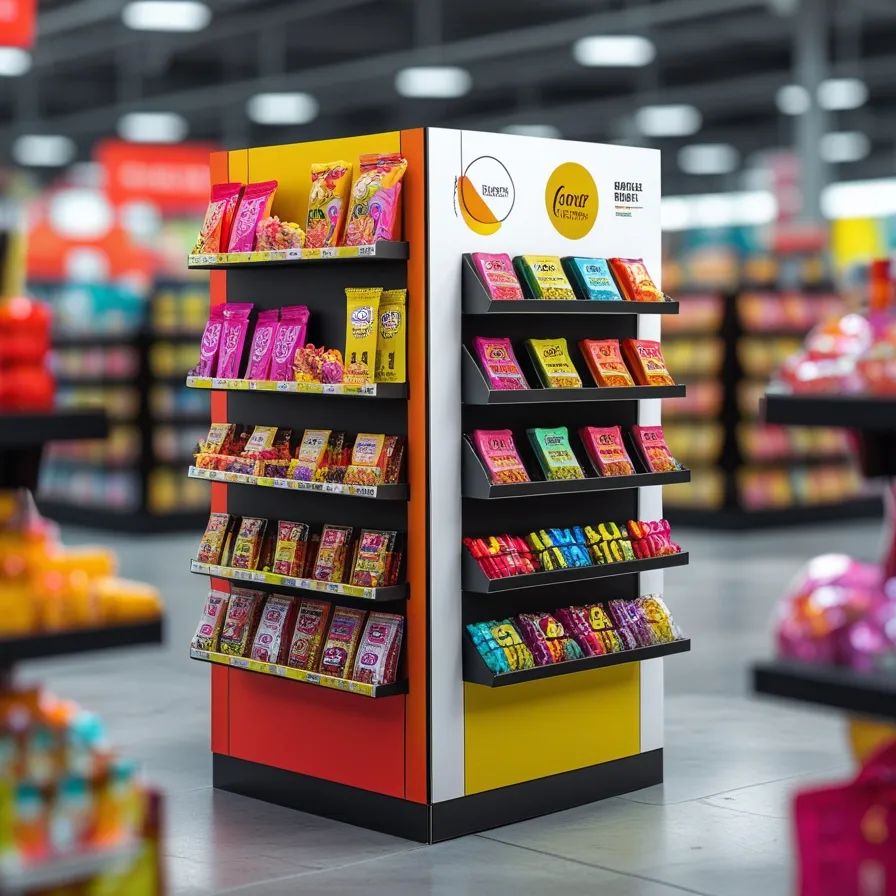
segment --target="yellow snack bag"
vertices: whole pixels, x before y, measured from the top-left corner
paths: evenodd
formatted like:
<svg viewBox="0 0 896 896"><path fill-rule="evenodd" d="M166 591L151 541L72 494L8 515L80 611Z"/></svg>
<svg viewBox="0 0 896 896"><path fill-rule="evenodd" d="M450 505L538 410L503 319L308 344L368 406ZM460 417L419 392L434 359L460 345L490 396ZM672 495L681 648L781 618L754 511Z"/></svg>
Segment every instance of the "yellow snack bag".
<svg viewBox="0 0 896 896"><path fill-rule="evenodd" d="M344 356L344 383L349 384L362 385L374 382L374 369L378 337L378 314L380 301L383 290L379 288L346 288L347 301L346 344Z"/></svg>
<svg viewBox="0 0 896 896"><path fill-rule="evenodd" d="M380 300L378 316L379 323L377 339L375 370L375 380L379 383L406 383L406 307L407 289L384 290Z"/></svg>
<svg viewBox="0 0 896 896"><path fill-rule="evenodd" d="M565 338L539 340L531 339L526 341L526 346L535 366L542 384L546 388L582 388L583 383L571 359Z"/></svg>
<svg viewBox="0 0 896 896"><path fill-rule="evenodd" d="M513 258L513 265L521 282L524 286L530 300L557 300L572 301L578 299L564 271L559 257L547 256L524 255Z"/></svg>
<svg viewBox="0 0 896 896"><path fill-rule="evenodd" d="M305 248L319 248L336 246L340 244L346 217L348 197L351 189L352 173L352 163L341 161L311 164L311 185L305 239Z"/></svg>

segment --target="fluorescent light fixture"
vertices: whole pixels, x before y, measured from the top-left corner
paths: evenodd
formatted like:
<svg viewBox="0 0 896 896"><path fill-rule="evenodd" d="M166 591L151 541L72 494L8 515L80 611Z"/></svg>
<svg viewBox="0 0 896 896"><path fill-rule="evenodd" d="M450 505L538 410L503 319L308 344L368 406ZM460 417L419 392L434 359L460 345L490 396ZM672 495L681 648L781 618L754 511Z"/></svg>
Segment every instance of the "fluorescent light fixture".
<svg viewBox="0 0 896 896"><path fill-rule="evenodd" d="M194 32L202 30L211 22L212 14L208 6L196 0L134 0L122 9L122 21L131 30L165 32Z"/></svg>
<svg viewBox="0 0 896 896"><path fill-rule="evenodd" d="M641 107L635 114L635 122L638 129L643 135L651 137L676 137L689 136L699 131L702 124L702 115L695 107L687 104L671 104L669 105L656 105Z"/></svg>
<svg viewBox="0 0 896 896"><path fill-rule="evenodd" d="M819 145L820 154L823 160L831 164L838 164L856 162L866 158L870 151L871 146L869 138L862 132L831 132L822 136Z"/></svg>
<svg viewBox="0 0 896 896"><path fill-rule="evenodd" d="M580 65L588 67L641 67L649 65L655 59L656 51L654 44L645 37L633 35L622 35L618 36L588 36L577 40L573 46L573 57Z"/></svg>
<svg viewBox="0 0 896 896"><path fill-rule="evenodd" d="M740 159L738 151L730 144L719 143L717 144L694 144L683 147L678 154L678 160L679 166L685 173L697 175L728 174L737 168Z"/></svg>
<svg viewBox="0 0 896 896"><path fill-rule="evenodd" d="M514 124L505 126L502 130L505 133L526 136L548 138L562 138L562 133L558 128L552 125L540 124Z"/></svg>
<svg viewBox="0 0 896 896"><path fill-rule="evenodd" d="M869 93L867 85L861 80L857 78L835 78L823 81L818 88L818 100L821 107L827 110L836 111L856 109L861 107L867 102Z"/></svg>
<svg viewBox="0 0 896 896"><path fill-rule="evenodd" d="M299 125L309 123L317 117L319 105L316 99L307 93L297 92L285 93L262 93L252 96L247 103L247 114L250 120L259 124L270 125Z"/></svg>
<svg viewBox="0 0 896 896"><path fill-rule="evenodd" d="M763 226L775 220L778 210L776 198L771 191L746 191L738 192L671 197L663 198L661 206L661 217L662 229L666 231L681 231L700 228L718 228L738 226Z"/></svg>
<svg viewBox="0 0 896 896"><path fill-rule="evenodd" d="M896 215L896 178L885 178L860 181L843 182L832 184L822 190L821 205L823 215L829 219L880 218Z"/></svg>
<svg viewBox="0 0 896 896"><path fill-rule="evenodd" d="M184 139L188 131L187 121L180 114L167 112L137 112L124 115L118 121L117 130L120 137L130 142L141 143L176 143Z"/></svg>
<svg viewBox="0 0 896 896"><path fill-rule="evenodd" d="M792 84L781 87L776 93L776 106L782 114L793 116L805 114L811 106L811 100L808 91L802 85Z"/></svg>
<svg viewBox="0 0 896 896"><path fill-rule="evenodd" d="M22 49L14 47L0 47L0 77L17 77L25 74L30 70L32 62L30 54Z"/></svg>
<svg viewBox="0 0 896 896"><path fill-rule="evenodd" d="M461 97L470 91L472 84L472 77L466 69L454 66L421 66L405 68L398 72L395 78L395 88L401 96L409 98L430 98L445 99Z"/></svg>
<svg viewBox="0 0 896 896"><path fill-rule="evenodd" d="M15 161L22 166L37 167L57 167L67 165L74 157L76 153L76 145L72 139L63 135L22 135L13 142L12 149L12 155Z"/></svg>

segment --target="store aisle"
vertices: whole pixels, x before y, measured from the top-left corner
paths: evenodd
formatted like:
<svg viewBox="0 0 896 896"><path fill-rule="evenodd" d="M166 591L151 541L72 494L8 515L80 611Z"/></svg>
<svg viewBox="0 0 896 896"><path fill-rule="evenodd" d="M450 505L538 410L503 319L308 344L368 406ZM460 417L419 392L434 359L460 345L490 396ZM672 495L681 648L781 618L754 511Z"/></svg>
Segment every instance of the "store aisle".
<svg viewBox="0 0 896 896"><path fill-rule="evenodd" d="M843 724L837 713L819 714L747 696L747 662L768 653L769 617L776 598L805 559L832 545L865 560L877 556L878 523L754 534L708 534L677 530L678 540L691 551L691 566L666 573L666 596L677 621L695 643L692 653L666 661L666 785L429 848L212 790L208 732L208 667L187 659L187 645L195 627L208 581L187 572L196 537L117 538L72 530L64 534L69 545L99 539L118 550L124 575L151 581L164 590L168 611L167 646L82 660L25 665L21 674L41 678L59 695L70 697L103 714L115 745L144 762L150 779L167 790L166 845L172 894L191 896L230 892L254 896L357 893L516 896L549 891L557 896L600 892L601 896L671 896L680 892L714 896L783 896L791 892L791 847L788 818L789 793L813 781L834 779L849 771Z"/></svg>

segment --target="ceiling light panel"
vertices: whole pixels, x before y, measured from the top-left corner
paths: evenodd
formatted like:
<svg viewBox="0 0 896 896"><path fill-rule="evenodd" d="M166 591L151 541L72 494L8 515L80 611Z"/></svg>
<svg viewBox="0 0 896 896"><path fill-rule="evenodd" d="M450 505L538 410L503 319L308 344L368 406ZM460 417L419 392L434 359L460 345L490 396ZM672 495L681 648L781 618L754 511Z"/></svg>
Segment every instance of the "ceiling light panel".
<svg viewBox="0 0 896 896"><path fill-rule="evenodd" d="M247 103L247 114L250 120L258 124L271 125L301 125L313 121L318 115L319 105L316 99L307 93L295 92L291 93L263 93L252 96Z"/></svg>
<svg viewBox="0 0 896 896"><path fill-rule="evenodd" d="M702 115L694 106L683 104L673 104L669 105L657 105L641 107L635 114L635 123L641 134L650 137L678 137L689 136L699 131L702 125Z"/></svg>
<svg viewBox="0 0 896 896"><path fill-rule="evenodd" d="M407 98L424 98L443 99L458 98L468 93L472 87L472 77L468 71L460 67L452 66L420 66L405 68L398 72L395 79L395 88L400 95Z"/></svg>
<svg viewBox="0 0 896 896"><path fill-rule="evenodd" d="M580 65L588 67L641 67L649 65L655 59L656 51L654 44L645 37L633 35L622 35L618 36L590 36L579 39L573 46L573 57Z"/></svg>
<svg viewBox="0 0 896 896"><path fill-rule="evenodd" d="M196 0L134 0L122 9L122 21L131 30L165 32L197 32L207 27L211 20L212 14L208 6Z"/></svg>
<svg viewBox="0 0 896 896"><path fill-rule="evenodd" d="M177 113L165 112L139 112L126 114L119 119L117 129L120 137L130 142L141 143L176 143L181 141L187 136L188 126L186 119Z"/></svg>

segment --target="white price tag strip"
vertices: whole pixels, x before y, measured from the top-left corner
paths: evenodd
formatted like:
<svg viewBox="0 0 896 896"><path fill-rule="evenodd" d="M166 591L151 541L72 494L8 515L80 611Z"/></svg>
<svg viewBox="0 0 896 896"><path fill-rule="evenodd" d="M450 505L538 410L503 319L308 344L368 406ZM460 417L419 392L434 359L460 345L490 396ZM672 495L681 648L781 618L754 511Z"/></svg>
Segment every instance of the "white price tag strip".
<svg viewBox="0 0 896 896"><path fill-rule="evenodd" d="M347 485L338 483L324 483L268 477L258 477L253 475L213 470L195 466L190 466L188 474L189 478L224 481L261 487L318 492L359 497L377 498L378 490L376 486Z"/></svg>

